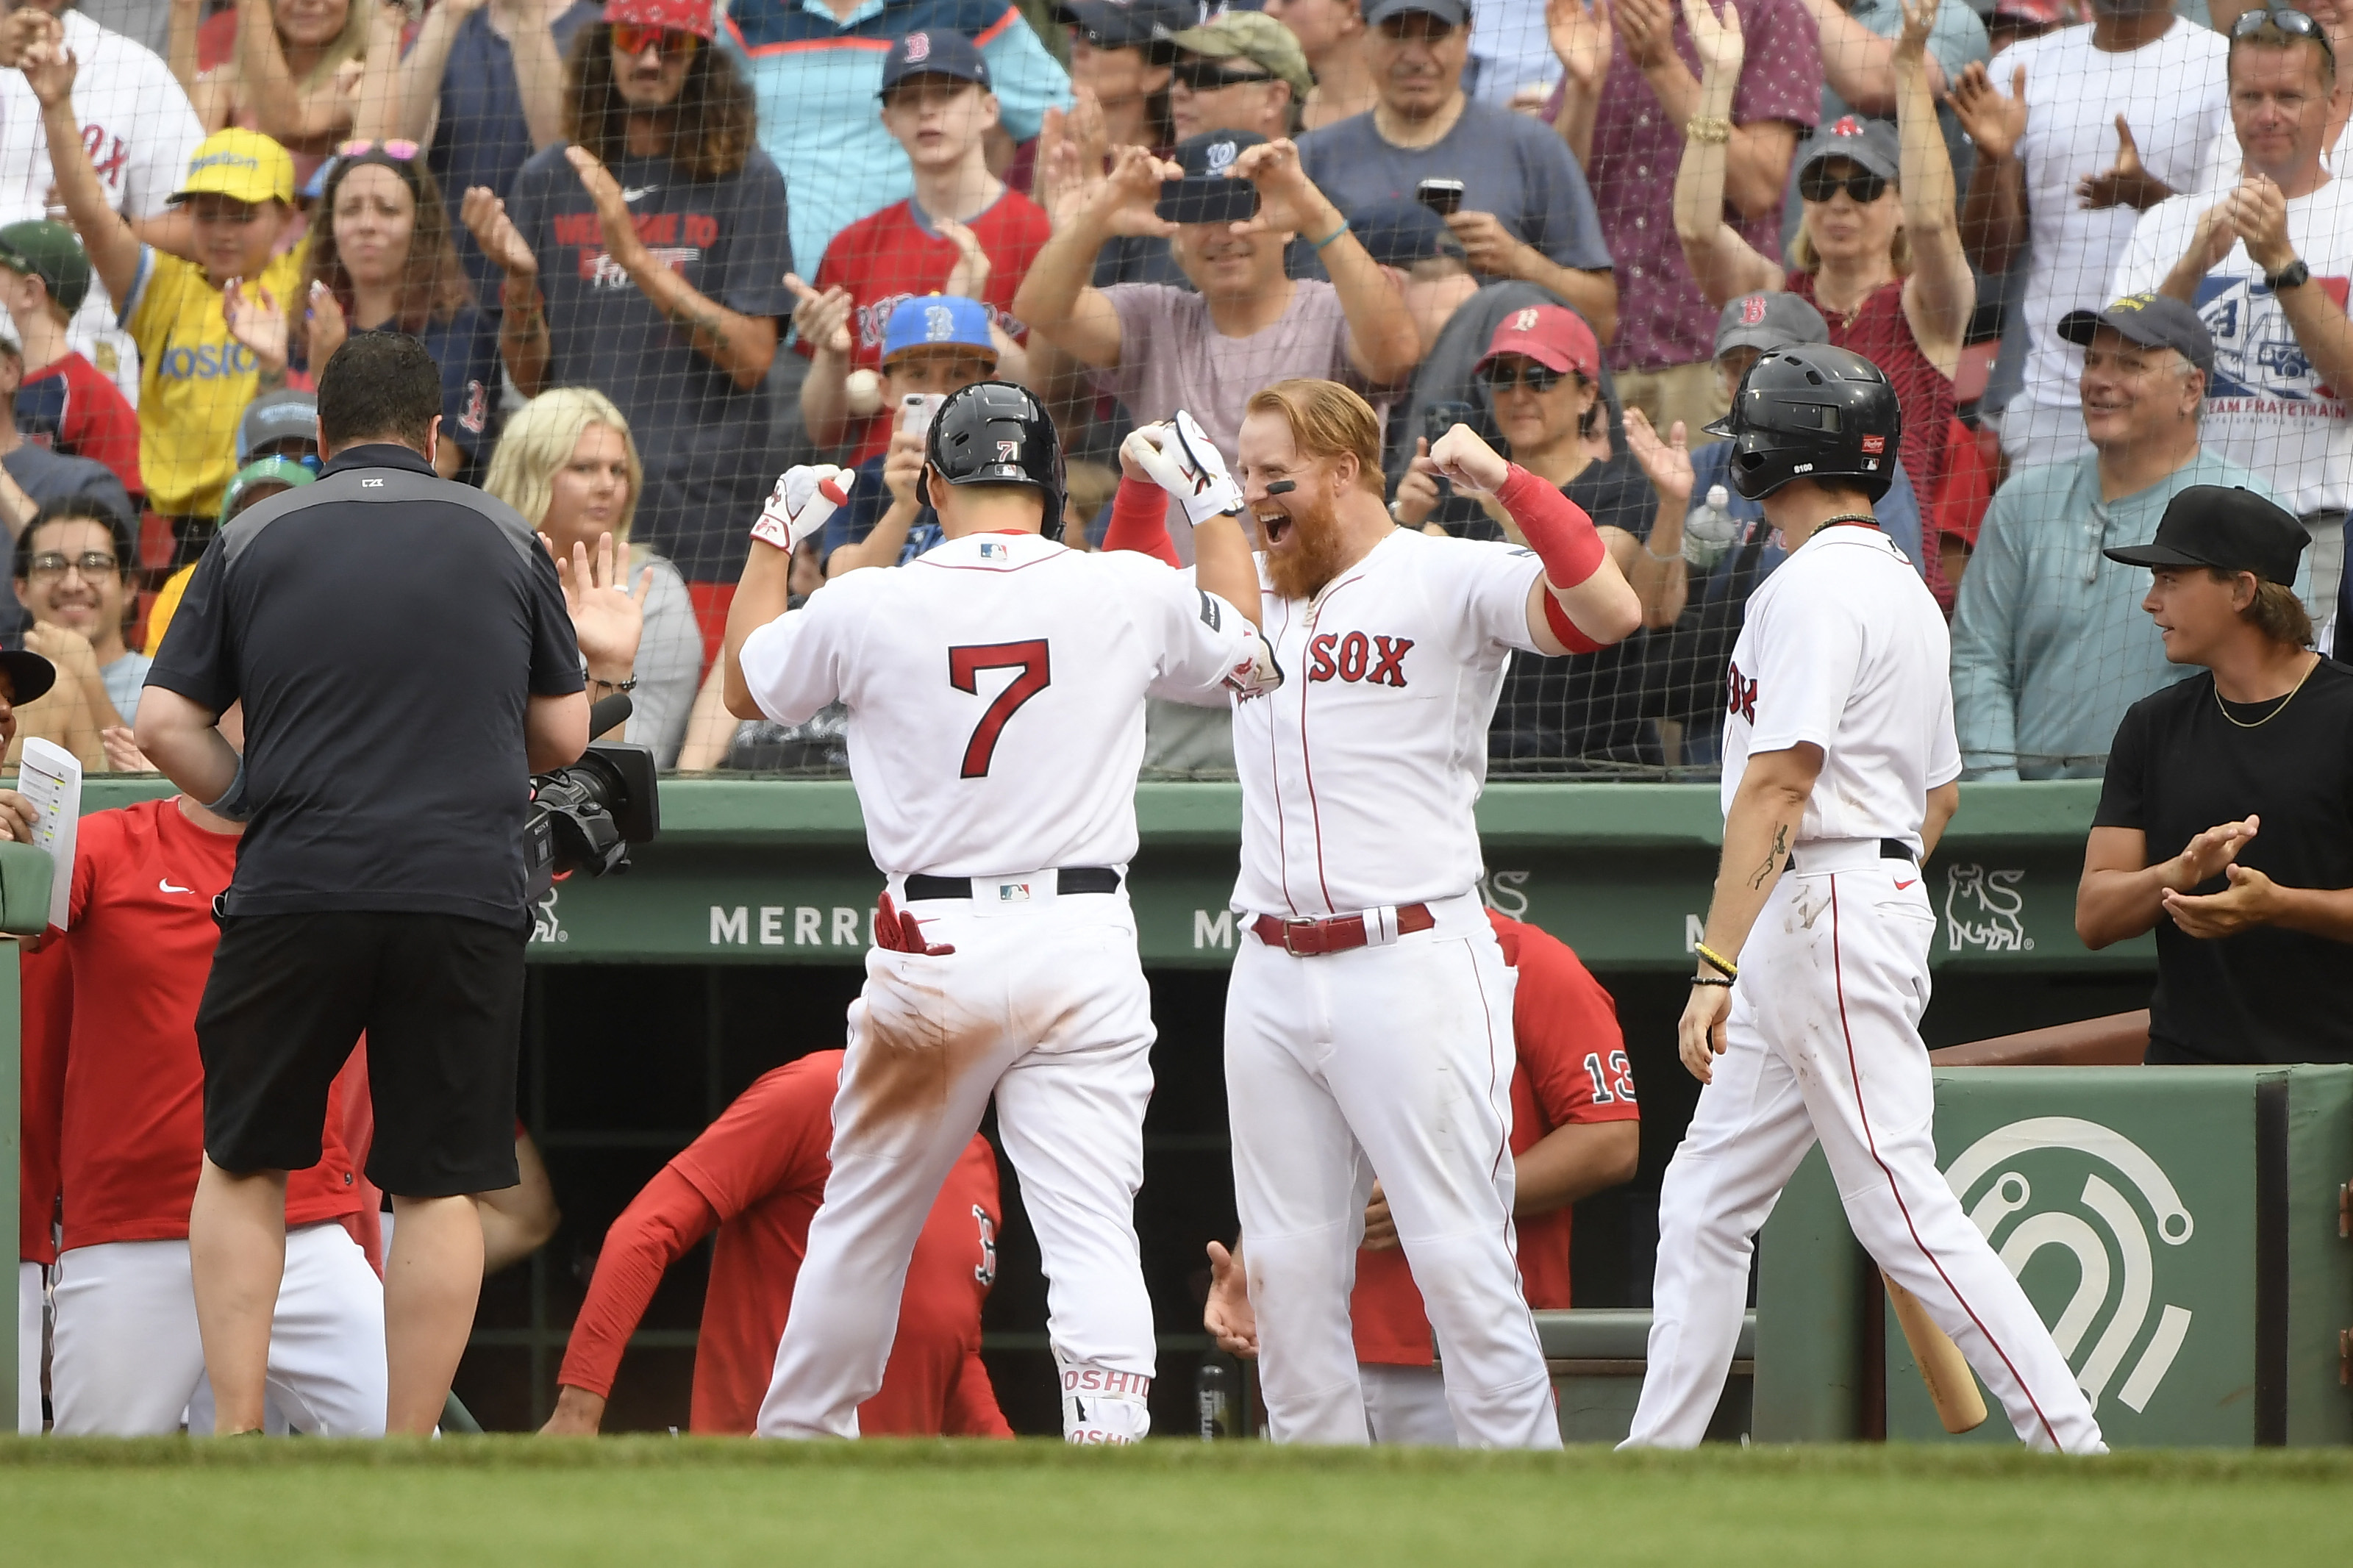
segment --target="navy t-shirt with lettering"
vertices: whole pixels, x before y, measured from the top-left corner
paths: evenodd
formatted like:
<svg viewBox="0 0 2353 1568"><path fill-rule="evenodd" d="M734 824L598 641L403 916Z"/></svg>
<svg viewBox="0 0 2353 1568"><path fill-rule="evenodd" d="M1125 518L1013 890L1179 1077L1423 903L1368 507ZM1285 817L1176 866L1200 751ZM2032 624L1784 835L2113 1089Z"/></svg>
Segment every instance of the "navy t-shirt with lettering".
<svg viewBox="0 0 2353 1568"><path fill-rule="evenodd" d="M395 445L348 447L324 467L318 480L249 507L218 533L195 572L146 680L216 712L243 702L247 793L255 806L227 899L229 916L269 916L334 910L448 914L515 926L527 918L522 837L529 798L526 724L529 699L582 691L580 656L554 564L513 509L471 487L440 479L417 453Z"/></svg>
<svg viewBox="0 0 2353 1568"><path fill-rule="evenodd" d="M690 328L670 321L608 256L595 204L559 145L533 157L518 176L507 209L537 258L552 345L547 384L593 386L613 399L628 419L646 473L632 536L675 563L689 581L734 581L747 550L747 529L775 481L765 379L744 390L691 342ZM794 301L783 280L791 265L785 181L766 154L754 149L737 174L716 180L692 181L669 158L620 158L607 165L627 197L639 235L654 255L704 297L744 316L788 318Z"/></svg>

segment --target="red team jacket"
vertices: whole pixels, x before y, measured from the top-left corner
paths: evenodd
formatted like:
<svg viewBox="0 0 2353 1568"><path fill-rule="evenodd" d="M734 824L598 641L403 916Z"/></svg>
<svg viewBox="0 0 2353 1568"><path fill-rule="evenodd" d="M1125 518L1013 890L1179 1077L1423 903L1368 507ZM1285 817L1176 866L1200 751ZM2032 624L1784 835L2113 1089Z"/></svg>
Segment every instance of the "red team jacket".
<svg viewBox="0 0 2353 1568"><path fill-rule="evenodd" d="M37 1136L56 1139L65 1249L111 1242L185 1238L203 1153L202 1082L194 1024L217 938L210 905L232 879L237 839L199 829L170 797L84 816L79 822L68 929L27 969L26 1052L61 1067L61 1087ZM290 1173L286 1204L290 1226L356 1215L363 1203L354 1161L338 1132L344 1120L340 1092L331 1097L319 1165ZM37 1135L27 1102L27 1145Z"/></svg>
<svg viewBox="0 0 2353 1568"><path fill-rule="evenodd" d="M868 216L839 232L828 247L813 285L821 291L841 285L856 300L850 321L850 367L879 368L884 329L893 310L905 300L942 291L962 254L954 242L922 226L914 220L911 203L903 200ZM979 297L998 327L1017 342L1026 341L1026 328L1009 313L1013 298L1039 250L1051 236L1051 221L1035 202L1008 186L998 200L967 225L992 263L989 278ZM848 467L885 452L892 427L892 410L886 409L861 421L852 420ZM794 344L805 355L814 352L806 341Z"/></svg>
<svg viewBox="0 0 2353 1568"><path fill-rule="evenodd" d="M831 1109L845 1051L828 1050L809 1055L764 1075L655 1177L610 1227L573 1330L558 1382L607 1397L626 1345L667 1268L716 1230L696 1358L690 1429L698 1434L751 1434L769 1384L810 1227L830 1173ZM882 1389L859 1408L860 1430L867 1435L949 1435L1011 1437L980 1358L980 1310L996 1275L995 1235L1001 1212L995 1155L985 1139L976 1136L949 1174L913 1249Z"/></svg>
<svg viewBox="0 0 2353 1568"><path fill-rule="evenodd" d="M1638 1119L1639 1111L1613 1000L1567 945L1539 929L1488 911L1507 961L1518 973L1513 1023L1518 1056L1511 1087L1514 1119L1510 1147L1516 1157L1560 1125ZM1356 1355L1361 1363L1428 1366L1434 1363L1432 1332L1402 1250L1359 1251L1351 1310ZM1517 1220L1518 1261L1526 1303L1532 1309L1567 1309L1570 1304L1571 1207Z"/></svg>

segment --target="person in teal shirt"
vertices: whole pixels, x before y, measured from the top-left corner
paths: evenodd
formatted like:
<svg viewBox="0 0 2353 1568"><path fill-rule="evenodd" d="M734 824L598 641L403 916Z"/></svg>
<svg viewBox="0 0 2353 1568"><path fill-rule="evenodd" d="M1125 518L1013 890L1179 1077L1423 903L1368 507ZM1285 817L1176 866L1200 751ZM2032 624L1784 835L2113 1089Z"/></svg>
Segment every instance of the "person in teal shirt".
<svg viewBox="0 0 2353 1568"><path fill-rule="evenodd" d="M2207 328L2189 306L2168 297L2147 293L2063 317L2059 335L2086 349L2080 395L2090 453L2073 461L2018 471L1997 491L1962 584L1952 627L1952 688L1965 778L2033 779L2100 776L2117 725L2132 704L2191 671L2168 661L2160 636L2139 605L2148 583L2144 570L2110 562L2102 551L2147 544L2172 497L2191 486L2239 487L2277 500L2253 472L2200 448L2198 420L2214 352Z"/></svg>

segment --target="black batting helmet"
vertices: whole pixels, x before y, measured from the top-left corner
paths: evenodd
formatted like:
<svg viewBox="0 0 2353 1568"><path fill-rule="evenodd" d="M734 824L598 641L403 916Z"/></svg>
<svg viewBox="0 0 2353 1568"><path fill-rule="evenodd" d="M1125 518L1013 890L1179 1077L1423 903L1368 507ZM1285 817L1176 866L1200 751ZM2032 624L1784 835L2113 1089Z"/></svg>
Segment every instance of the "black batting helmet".
<svg viewBox="0 0 2353 1568"><path fill-rule="evenodd" d="M1900 452L1902 420L1898 397L1887 375L1873 362L1851 351L1821 344L1794 344L1764 353L1744 376L1727 416L1705 426L1707 433L1731 438L1735 444L1729 469L1733 489L1745 499L1759 500L1796 479L1850 480L1875 502L1890 489Z"/></svg>
<svg viewBox="0 0 2353 1568"><path fill-rule="evenodd" d="M1043 493L1042 536L1060 541L1066 486L1063 457L1056 427L1041 403L1028 390L1009 382L984 380L950 395L936 413L927 433L926 465L950 485L1013 483L1037 486Z"/></svg>

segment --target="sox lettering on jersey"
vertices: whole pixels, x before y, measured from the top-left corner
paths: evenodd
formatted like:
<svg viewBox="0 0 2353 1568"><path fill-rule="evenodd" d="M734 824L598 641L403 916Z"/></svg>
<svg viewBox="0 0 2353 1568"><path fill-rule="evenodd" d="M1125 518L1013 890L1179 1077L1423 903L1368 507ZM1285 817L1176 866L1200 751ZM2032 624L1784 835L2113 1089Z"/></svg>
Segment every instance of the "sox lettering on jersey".
<svg viewBox="0 0 2353 1568"><path fill-rule="evenodd" d="M1756 721L1756 705L1759 685L1756 679L1746 678L1736 663L1728 664L1727 713L1738 715L1753 724Z"/></svg>
<svg viewBox="0 0 2353 1568"><path fill-rule="evenodd" d="M1360 631L1345 634L1319 634L1309 639L1310 680L1320 682L1336 679L1351 683L1361 682L1403 689L1409 684L1402 663L1414 644L1413 638L1384 636L1371 637Z"/></svg>

